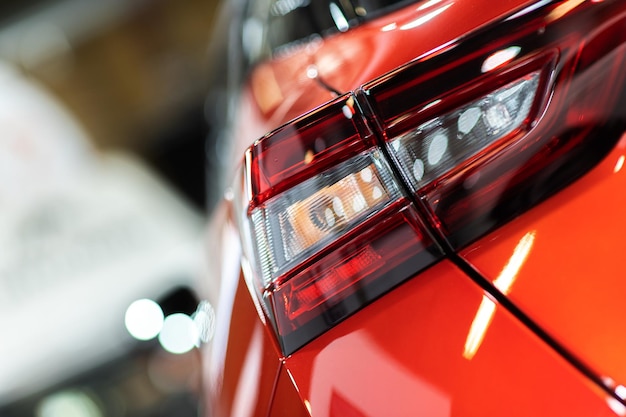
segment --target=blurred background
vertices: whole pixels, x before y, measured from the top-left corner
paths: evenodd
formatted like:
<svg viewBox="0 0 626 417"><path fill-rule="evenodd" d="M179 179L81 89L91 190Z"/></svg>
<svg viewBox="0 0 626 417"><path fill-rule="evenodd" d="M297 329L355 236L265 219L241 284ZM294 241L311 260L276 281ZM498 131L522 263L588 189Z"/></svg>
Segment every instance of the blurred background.
<svg viewBox="0 0 626 417"><path fill-rule="evenodd" d="M198 361L199 328L210 326L212 311L206 304L199 308L194 289L203 278L203 234L207 215L218 193L205 182L218 153L206 120L209 71L208 49L218 0L3 0L0 4L0 416L74 417L127 416L188 416L197 415Z"/></svg>

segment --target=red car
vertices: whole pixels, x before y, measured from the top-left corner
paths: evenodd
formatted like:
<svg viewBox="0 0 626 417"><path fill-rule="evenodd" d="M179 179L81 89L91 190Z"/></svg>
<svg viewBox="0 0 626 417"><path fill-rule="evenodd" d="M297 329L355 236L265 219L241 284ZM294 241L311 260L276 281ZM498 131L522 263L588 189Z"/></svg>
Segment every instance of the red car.
<svg viewBox="0 0 626 417"><path fill-rule="evenodd" d="M626 147L626 0L435 0L415 2L391 0L274 0L239 3L231 25L241 38L229 53L247 68L230 114L232 160L228 160L231 186L213 215L210 237L211 277L220 281L215 339L204 349L204 400L207 416L626 416ZM236 79L238 66L228 73Z"/></svg>

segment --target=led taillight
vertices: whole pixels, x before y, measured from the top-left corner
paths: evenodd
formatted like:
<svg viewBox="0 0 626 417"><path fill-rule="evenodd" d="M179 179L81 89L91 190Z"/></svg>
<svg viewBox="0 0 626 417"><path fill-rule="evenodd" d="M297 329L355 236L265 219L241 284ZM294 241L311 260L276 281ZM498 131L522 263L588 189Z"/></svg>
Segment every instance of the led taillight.
<svg viewBox="0 0 626 417"><path fill-rule="evenodd" d="M624 89L624 57L626 53L626 2L563 2L554 1L518 13L440 53L425 57L365 86L357 96L366 105L379 130L389 154L438 234L454 249L464 246L531 207L583 174L604 156L624 131L625 109L616 103Z"/></svg>
<svg viewBox="0 0 626 417"><path fill-rule="evenodd" d="M250 243L246 253L253 268L250 279L254 293L275 329L283 351L288 354L394 286L433 263L440 255L423 229L414 209L404 196L387 160L373 142L373 135L355 105L354 96L346 95L256 141L247 154L245 168L246 207L243 222Z"/></svg>
<svg viewBox="0 0 626 417"><path fill-rule="evenodd" d="M245 241L244 260L246 280L264 315L272 324L284 354L289 354L404 280L415 275L442 257L440 246L454 251L520 214L586 172L606 154L623 133L626 124L625 63L626 49L626 1L584 2L550 1L537 3L432 54L420 58L388 74L301 117L258 140L245 155L240 228Z"/></svg>

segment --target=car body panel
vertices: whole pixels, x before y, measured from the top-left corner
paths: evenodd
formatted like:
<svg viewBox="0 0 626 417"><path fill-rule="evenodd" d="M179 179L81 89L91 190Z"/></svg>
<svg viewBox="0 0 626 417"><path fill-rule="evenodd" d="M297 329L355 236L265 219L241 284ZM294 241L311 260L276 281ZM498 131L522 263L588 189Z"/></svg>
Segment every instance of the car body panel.
<svg viewBox="0 0 626 417"><path fill-rule="evenodd" d="M228 329L217 329L217 343L223 343L224 347L217 347L215 343L210 347L214 351L204 356L211 359L211 363L204 362L204 377L203 396L205 397L206 415L215 417L222 416L247 415L262 416L267 414L280 366L280 355L271 336L260 320L243 279L227 284L234 289L232 302L229 307L224 307L225 299L220 300L222 308L218 309L218 322L227 323Z"/></svg>
<svg viewBox="0 0 626 417"><path fill-rule="evenodd" d="M269 417L310 417L310 411L307 407L307 403L303 403L299 395L298 391L285 367L281 367L280 373L278 379L275 393L270 410Z"/></svg>
<svg viewBox="0 0 626 417"><path fill-rule="evenodd" d="M275 340L260 318L244 280L241 261L241 247L238 233L234 225L232 200L224 200L215 210L208 229L209 235L207 245L208 272L211 278L206 281L214 285L207 285L203 290L211 304L215 306L216 314L215 325L211 343L202 345L203 363L203 379L202 394L206 414L214 417L237 415L263 415L267 414L281 362L279 349Z"/></svg>
<svg viewBox="0 0 626 417"><path fill-rule="evenodd" d="M626 224L623 213L626 205L626 193L619 191L626 189L626 173L623 169L626 152L626 134L610 154L593 170L563 191L462 251L461 256L498 287L497 279L509 263L524 236L532 236L532 244L524 261L520 264L507 288L499 288L526 314L567 349L589 366L601 377L610 378L618 385L626 385L626 363L623 353L626 349L623 319L626 315L624 268L624 252L622 242L626 233Z"/></svg>
<svg viewBox="0 0 626 417"><path fill-rule="evenodd" d="M487 0L431 0L413 4L340 35L327 38L314 56L315 63L318 67L320 76L332 87L342 92L350 90L419 57L442 49L455 43L466 35L502 18L513 11L521 9L536 2L519 0L508 0L495 2ZM393 49L390 45L400 45Z"/></svg>
<svg viewBox="0 0 626 417"><path fill-rule="evenodd" d="M592 384L473 283L449 261L443 261L394 290L329 331L285 360L285 365L299 391L303 403L308 404L313 416L378 416L383 415L406 416L495 416L614 415L609 403L622 411L620 404Z"/></svg>

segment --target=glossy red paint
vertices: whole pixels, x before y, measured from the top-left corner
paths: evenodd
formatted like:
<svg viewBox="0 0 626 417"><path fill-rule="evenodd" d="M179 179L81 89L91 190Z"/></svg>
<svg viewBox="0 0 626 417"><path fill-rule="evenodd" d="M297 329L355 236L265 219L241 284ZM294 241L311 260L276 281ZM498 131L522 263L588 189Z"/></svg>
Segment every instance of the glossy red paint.
<svg viewBox="0 0 626 417"><path fill-rule="evenodd" d="M623 213L626 205L626 172L623 168L626 157L626 134L615 149L591 172L552 198L465 249L461 254L481 274L489 279L519 307L566 348L614 386L626 385L626 339L624 331L624 319L626 315L623 242L626 235L626 218ZM525 239L528 251L522 262L515 262L516 250ZM511 275L505 288L498 281L508 267Z"/></svg>
<svg viewBox="0 0 626 417"><path fill-rule="evenodd" d="M307 403L304 403L300 397L296 387L286 369L282 367L277 381L276 390L268 417L309 417L310 415L309 411L307 408Z"/></svg>
<svg viewBox="0 0 626 417"><path fill-rule="evenodd" d="M251 416L262 416L267 414L280 364L279 355L271 336L261 322L251 300L250 295L243 280L237 280L233 302L230 309L222 307L219 311L220 316L227 315L228 331L222 334L220 342L225 343L220 363L216 364L213 356L215 352L204 356L213 359L213 364L205 364L203 394L205 398L206 415L215 417L244 415Z"/></svg>
<svg viewBox="0 0 626 417"><path fill-rule="evenodd" d="M315 54L315 61L319 68L320 76L335 88L341 91L353 89L408 62L430 53L450 47L469 33L501 18L512 11L521 9L535 1L511 0L492 1L486 0L432 0L417 3L371 22L339 36L329 37Z"/></svg>
<svg viewBox="0 0 626 417"><path fill-rule="evenodd" d="M449 262L443 261L370 305L286 359L285 365L298 389L302 400L316 417L365 416L500 416L614 415L609 402L620 412L626 410L589 382L500 306L496 304Z"/></svg>
<svg viewBox="0 0 626 417"><path fill-rule="evenodd" d="M203 401L206 415L214 417L238 415L262 416L267 414L280 367L280 353L275 341L261 320L242 276L239 237L234 227L231 201L224 201L215 211L209 226L210 236L208 246L209 272L213 278L219 277L218 284L204 290L217 310L215 334L212 343L203 346Z"/></svg>

